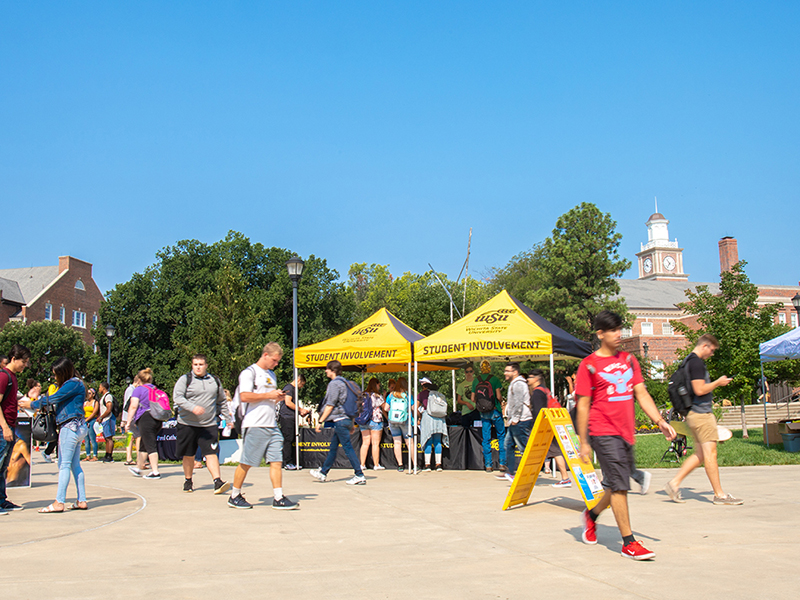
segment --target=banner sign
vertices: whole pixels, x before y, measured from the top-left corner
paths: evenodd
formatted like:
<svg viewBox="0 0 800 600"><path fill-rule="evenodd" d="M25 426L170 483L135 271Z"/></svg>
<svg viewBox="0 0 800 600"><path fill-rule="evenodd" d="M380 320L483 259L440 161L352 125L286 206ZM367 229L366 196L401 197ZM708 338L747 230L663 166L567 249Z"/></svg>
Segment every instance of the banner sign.
<svg viewBox="0 0 800 600"><path fill-rule="evenodd" d="M15 440L11 451L11 455L6 477L6 487L31 487L31 451L32 447L31 426L31 418L26 416L18 416L17 423L15 429Z"/></svg>
<svg viewBox="0 0 800 600"><path fill-rule="evenodd" d="M591 509L599 502L604 492L600 481L591 462L580 460L580 443L567 409L562 408L543 409L539 412L517 472L502 509L522 504L526 504L531 495L553 439L555 438L580 490L587 508Z"/></svg>

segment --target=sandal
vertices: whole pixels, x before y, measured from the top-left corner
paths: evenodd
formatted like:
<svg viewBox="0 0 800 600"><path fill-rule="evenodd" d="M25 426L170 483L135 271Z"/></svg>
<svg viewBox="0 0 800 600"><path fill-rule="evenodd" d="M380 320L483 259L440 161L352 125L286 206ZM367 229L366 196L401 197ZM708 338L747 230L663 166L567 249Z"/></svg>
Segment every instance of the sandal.
<svg viewBox="0 0 800 600"><path fill-rule="evenodd" d="M84 506L80 506L81 502L77 502L72 504L70 507L71 510L88 510L88 503L84 501L82 504L84 504Z"/></svg>
<svg viewBox="0 0 800 600"><path fill-rule="evenodd" d="M43 514L48 513L62 513L64 512L64 508L59 509L55 507L55 503L51 503L50 505L44 508L40 509L39 510L38 512Z"/></svg>
<svg viewBox="0 0 800 600"><path fill-rule="evenodd" d="M127 461L123 463L126 466L132 466L136 465L136 461Z"/></svg>

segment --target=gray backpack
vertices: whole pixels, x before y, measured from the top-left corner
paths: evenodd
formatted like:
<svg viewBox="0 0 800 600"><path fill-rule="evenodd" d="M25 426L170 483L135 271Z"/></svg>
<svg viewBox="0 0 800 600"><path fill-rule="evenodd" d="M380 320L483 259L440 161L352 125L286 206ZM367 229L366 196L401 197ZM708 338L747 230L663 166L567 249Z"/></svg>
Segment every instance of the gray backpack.
<svg viewBox="0 0 800 600"><path fill-rule="evenodd" d="M443 418L447 416L447 402L444 396L439 392L431 390L429 393L427 404L427 411L430 416L439 418Z"/></svg>

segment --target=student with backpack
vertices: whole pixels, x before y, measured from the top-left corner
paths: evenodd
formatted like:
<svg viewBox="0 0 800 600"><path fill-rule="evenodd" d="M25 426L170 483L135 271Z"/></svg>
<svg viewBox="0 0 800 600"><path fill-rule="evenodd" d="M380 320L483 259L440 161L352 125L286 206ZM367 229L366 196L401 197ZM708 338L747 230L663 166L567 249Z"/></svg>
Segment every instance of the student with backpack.
<svg viewBox="0 0 800 600"><path fill-rule="evenodd" d="M415 410L416 404L411 400L407 391L408 387L406 378L402 377L396 381L394 390L387 396L385 405L389 424L390 433L393 439L393 446L398 472L404 472L404 465L402 457L402 440L405 439L407 448L412 457L413 473L417 473L417 452L413 445L413 435L416 427Z"/></svg>
<svg viewBox="0 0 800 600"><path fill-rule="evenodd" d="M99 384L98 388L100 396L100 414L97 420L102 425L105 444L105 454L102 462L113 462L113 451L114 441L113 437L116 432L116 423L117 413L116 409L117 403L109 390L110 385L107 381Z"/></svg>
<svg viewBox="0 0 800 600"><path fill-rule="evenodd" d="M366 396L356 421L361 432L362 440L360 451L360 459L362 472L365 468L366 460L370 447L372 448L373 470L384 470L380 463L380 448L383 431L383 408L384 400L380 393L380 383L374 376L368 383L366 390Z"/></svg>
<svg viewBox="0 0 800 600"><path fill-rule="evenodd" d="M442 446L449 448L449 441L447 425L445 419L447 412L447 402L443 395L438 392L438 387L428 377L424 377L419 381L423 388L418 397L418 405L421 412L420 423L420 442L423 448L424 461L425 465L423 471L431 472L431 465L432 449L435 457L435 471L442 471Z"/></svg>
<svg viewBox="0 0 800 600"><path fill-rule="evenodd" d="M582 513L583 543L597 544L596 521L602 512L611 505L623 542L621 555L636 560L653 559L656 555L633 537L629 516L627 494L630 487L629 479L634 467L633 446L635 442L634 397L643 410L658 426L668 440L674 439L675 431L661 415L646 388L636 358L619 350L623 320L619 315L603 309L594 319L594 328L601 347L582 361L577 371L575 389L578 401L577 408L578 432L580 439L580 456L585 461L590 461L593 449L602 470L604 494L596 506Z"/></svg>
<svg viewBox="0 0 800 600"><path fill-rule="evenodd" d="M349 485L366 485L366 480L351 441L350 432L353 427L353 419L356 415L357 404L354 397L355 391L348 386L349 382L342 377L342 364L335 359L327 363L325 372L330 381L327 388L324 407L316 431L320 431L323 422L328 421L333 422L333 435L331 440L328 454L323 465L320 469L312 469L309 474L320 482L326 482L328 473L335 461L339 445L343 447L349 461L355 472L354 476L345 482Z"/></svg>
<svg viewBox="0 0 800 600"><path fill-rule="evenodd" d="M502 403L501 388L502 384L499 379L491 374L491 367L489 362L485 360L480 363L481 374L474 379L473 384L471 401L480 414L482 425L482 444L485 467L485 471L490 474L493 470L491 447L491 430L493 425L496 430L499 448L499 470L503 473L507 471L505 440L506 433L501 408Z"/></svg>
<svg viewBox="0 0 800 600"><path fill-rule="evenodd" d="M528 385L530 389L531 400L532 416L535 422L541 410L545 408L559 408L560 404L552 395L551 391L544 385L545 379L545 374L543 370L539 369L533 369L528 375ZM567 474L567 469L565 460L558 444L554 436L546 457L546 461L554 458L561 477L559 481L552 486L559 488L566 488L571 487L572 483Z"/></svg>
<svg viewBox="0 0 800 600"><path fill-rule="evenodd" d="M131 395L128 420L125 427L129 430L135 423L141 435L140 450L137 454L137 465L127 467L134 476L150 480L161 478L158 468L158 459L157 436L163 424L165 413L169 405L169 400L166 396L166 407L162 404L166 394L153 385L153 373L149 367L138 372L137 377L141 384ZM151 471L146 475L142 476L146 458L149 462Z"/></svg>

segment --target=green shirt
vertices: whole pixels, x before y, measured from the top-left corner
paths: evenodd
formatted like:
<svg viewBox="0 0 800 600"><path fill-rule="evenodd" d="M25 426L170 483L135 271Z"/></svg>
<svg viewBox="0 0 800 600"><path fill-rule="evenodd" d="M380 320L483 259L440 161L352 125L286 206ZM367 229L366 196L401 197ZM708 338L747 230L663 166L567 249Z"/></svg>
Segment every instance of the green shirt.
<svg viewBox="0 0 800 600"><path fill-rule="evenodd" d="M472 387L473 383L475 382L475 378L473 378L473 382L463 381L456 386L456 393L464 399L469 401L471 399ZM464 415L469 413L473 410L466 406L460 405L461 414Z"/></svg>

